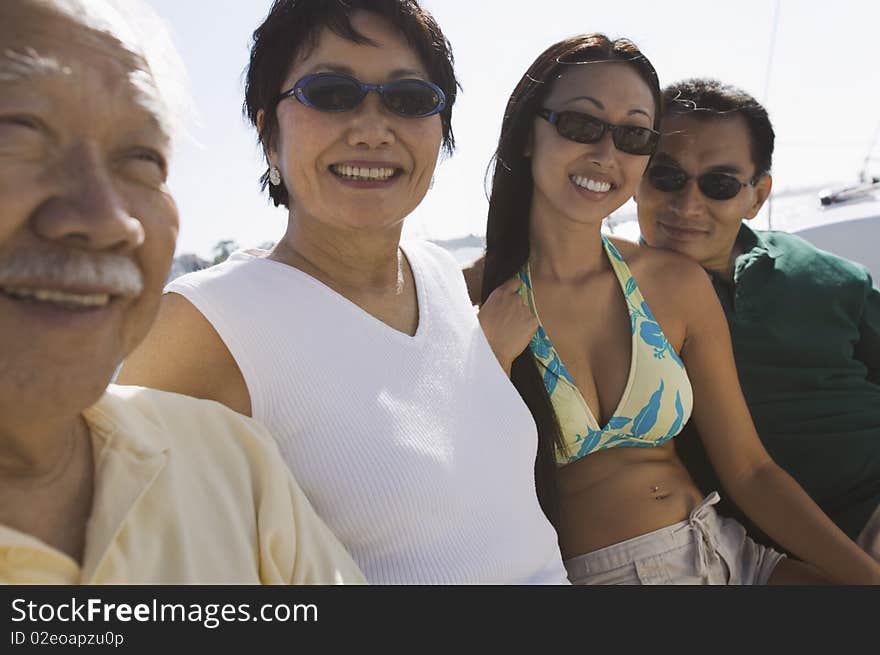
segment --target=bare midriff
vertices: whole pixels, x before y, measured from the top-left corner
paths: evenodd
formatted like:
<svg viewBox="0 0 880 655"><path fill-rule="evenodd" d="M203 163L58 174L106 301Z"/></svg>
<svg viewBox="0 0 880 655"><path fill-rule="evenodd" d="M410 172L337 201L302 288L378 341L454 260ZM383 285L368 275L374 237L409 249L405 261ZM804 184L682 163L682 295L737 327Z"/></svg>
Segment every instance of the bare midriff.
<svg viewBox="0 0 880 655"><path fill-rule="evenodd" d="M559 531L560 549L565 560L684 521L702 499L702 495L676 454L673 441L652 448L617 447L598 451L560 468L558 474L560 496Z"/></svg>

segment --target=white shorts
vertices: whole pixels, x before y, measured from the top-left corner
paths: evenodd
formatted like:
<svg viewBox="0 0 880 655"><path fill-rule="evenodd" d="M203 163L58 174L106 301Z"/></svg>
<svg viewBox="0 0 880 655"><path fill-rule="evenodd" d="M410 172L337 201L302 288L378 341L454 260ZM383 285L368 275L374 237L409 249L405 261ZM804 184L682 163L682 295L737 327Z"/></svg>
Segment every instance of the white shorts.
<svg viewBox="0 0 880 655"><path fill-rule="evenodd" d="M741 524L732 519L721 517L712 506L720 501L719 493L713 492L692 511L688 520L564 561L570 581L576 585L616 585L621 584L646 585L765 585L777 564L786 556L749 538Z"/></svg>

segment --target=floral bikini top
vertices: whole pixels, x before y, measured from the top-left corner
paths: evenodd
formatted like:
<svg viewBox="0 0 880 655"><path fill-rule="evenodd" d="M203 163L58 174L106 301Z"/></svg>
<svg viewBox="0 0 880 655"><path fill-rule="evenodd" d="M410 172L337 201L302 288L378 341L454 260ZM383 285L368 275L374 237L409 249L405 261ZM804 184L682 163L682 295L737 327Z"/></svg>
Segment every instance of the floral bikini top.
<svg viewBox="0 0 880 655"><path fill-rule="evenodd" d="M534 302L528 262L518 273L521 284L520 291L539 322L539 327L529 346L537 363L561 429L562 436L568 452L557 452L557 463L565 466L595 451L612 447L652 447L663 443L678 434L692 411L692 389L684 365L666 338L643 298L627 265L615 247L603 234L602 242L626 298L632 331L631 360L627 384L617 407L606 425L600 426L583 398L540 322Z"/></svg>

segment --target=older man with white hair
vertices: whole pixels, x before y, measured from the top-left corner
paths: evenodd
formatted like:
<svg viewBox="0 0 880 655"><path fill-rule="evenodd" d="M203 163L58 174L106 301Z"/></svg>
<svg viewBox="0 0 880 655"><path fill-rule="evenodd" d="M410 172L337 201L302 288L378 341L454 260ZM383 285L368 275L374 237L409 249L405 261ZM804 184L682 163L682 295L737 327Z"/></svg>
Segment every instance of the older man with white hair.
<svg viewBox="0 0 880 655"><path fill-rule="evenodd" d="M107 386L117 365L138 344L150 327L172 258L177 231L177 211L166 185L173 119L150 58L119 13L102 0L3 0L0 4L0 582L80 584L125 583L317 583L362 582L362 576L340 544L319 519L285 467L270 436L254 422L215 403L140 388Z"/></svg>

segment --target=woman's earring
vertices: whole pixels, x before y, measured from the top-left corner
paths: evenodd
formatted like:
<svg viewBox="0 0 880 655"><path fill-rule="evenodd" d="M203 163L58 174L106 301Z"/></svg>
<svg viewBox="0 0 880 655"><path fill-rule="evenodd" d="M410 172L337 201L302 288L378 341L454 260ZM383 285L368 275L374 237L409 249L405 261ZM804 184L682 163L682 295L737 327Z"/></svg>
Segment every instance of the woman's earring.
<svg viewBox="0 0 880 655"><path fill-rule="evenodd" d="M281 183L281 177L279 169L275 166L271 166L269 173L269 181L271 185L275 186L279 186Z"/></svg>

